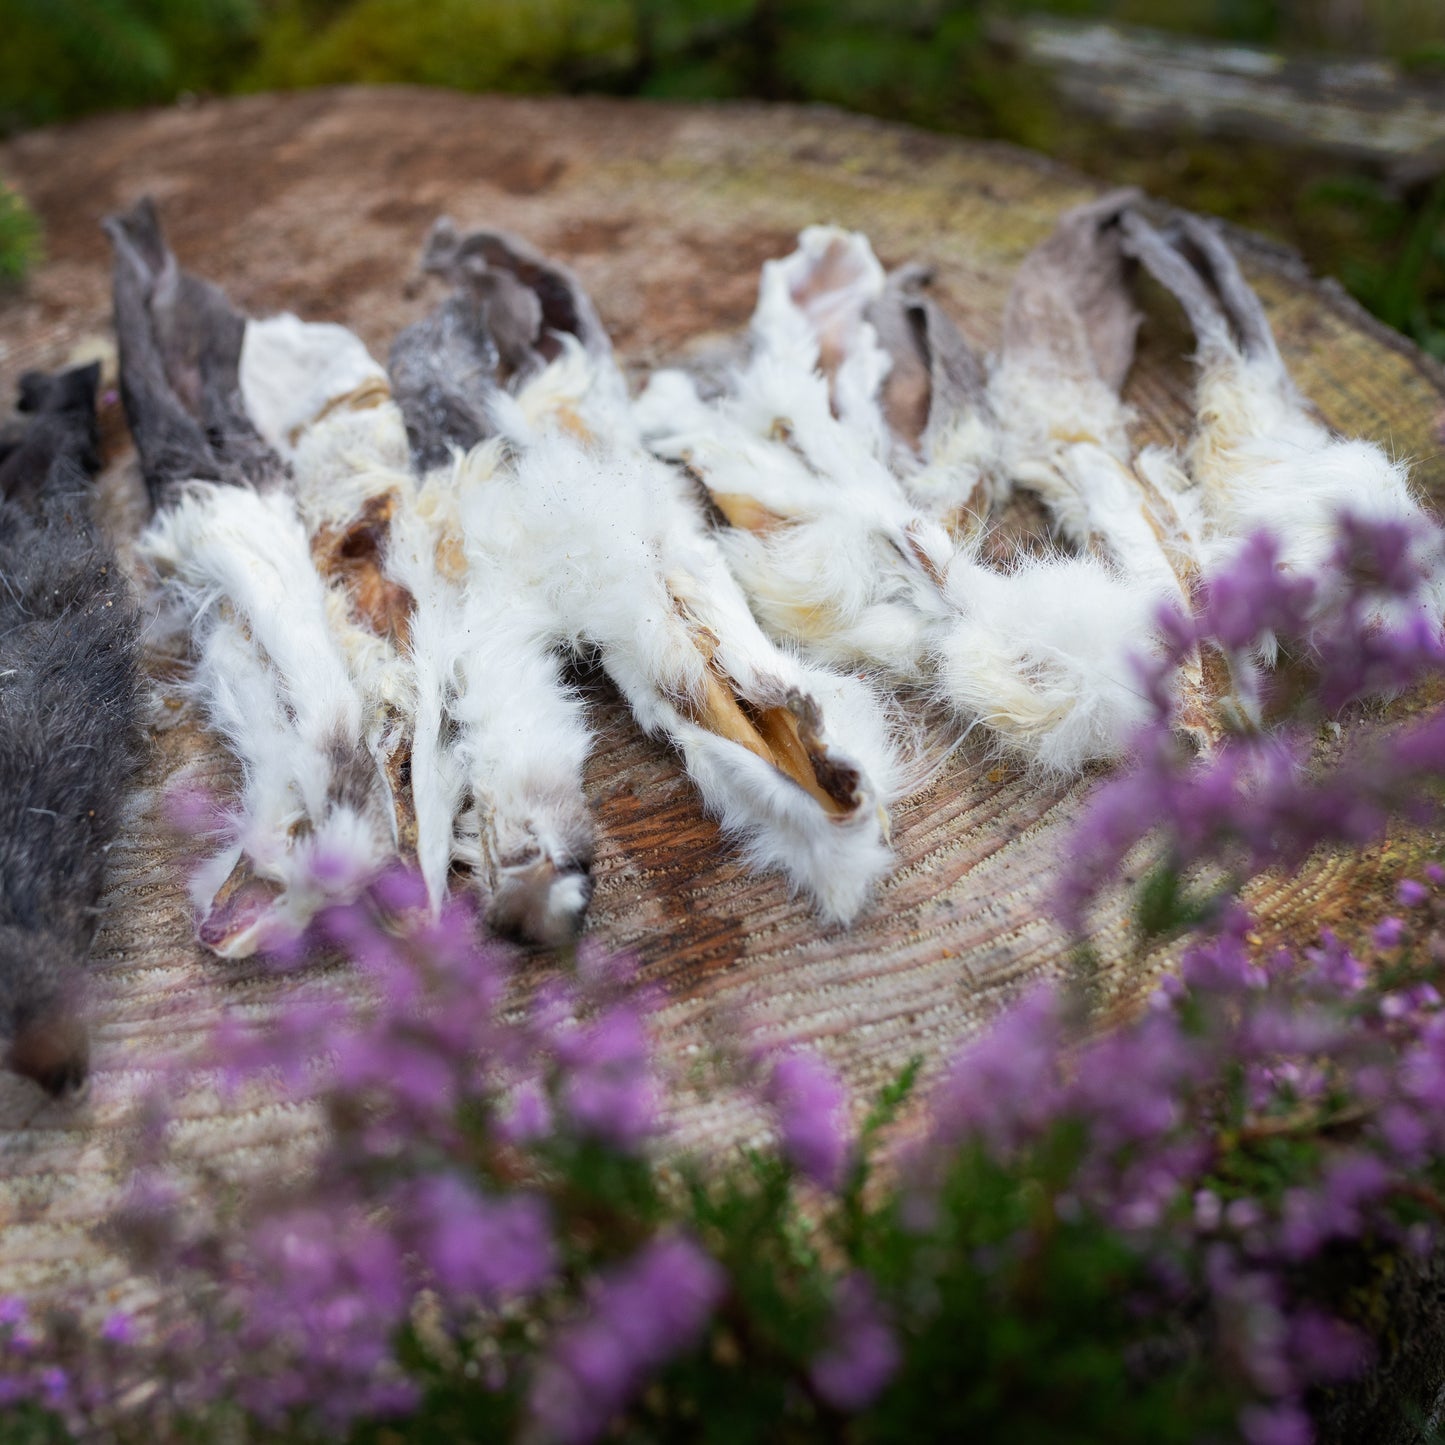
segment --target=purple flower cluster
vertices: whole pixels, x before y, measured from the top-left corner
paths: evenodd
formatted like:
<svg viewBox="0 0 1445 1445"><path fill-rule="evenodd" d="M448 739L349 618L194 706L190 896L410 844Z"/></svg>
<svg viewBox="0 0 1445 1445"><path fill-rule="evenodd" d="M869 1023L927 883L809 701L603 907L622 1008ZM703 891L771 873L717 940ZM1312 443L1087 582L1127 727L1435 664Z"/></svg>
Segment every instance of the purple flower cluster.
<svg viewBox="0 0 1445 1445"><path fill-rule="evenodd" d="M824 1190L836 1190L843 1182L851 1150L847 1113L847 1096L835 1076L816 1056L802 1052L785 1052L773 1061L764 1094L777 1119L783 1150L790 1163L805 1177Z"/></svg>
<svg viewBox="0 0 1445 1445"><path fill-rule="evenodd" d="M1268 1442L1313 1438L1303 1401L1308 1388L1357 1376L1371 1358L1360 1332L1298 1292L1333 1246L1392 1240L1406 1251L1429 1247L1444 1207L1425 1180L1445 1171L1445 999L1422 977L1386 989L1370 985L1366 964L1331 934L1299 958L1283 952L1260 963L1249 945L1250 919L1235 909L1214 934L1187 950L1179 975L1164 984L1142 1016L1103 1037L1072 1047L1062 997L1044 988L1020 1001L959 1057L934 1090L931 1133L902 1157L905 1176L924 1199L937 1191L951 1157L971 1143L1027 1172L1030 1158L1061 1131L1084 1142L1067 1184L1051 1200L1056 1219L1091 1218L1135 1241L1172 1291L1196 1295L1224 1361L1254 1398L1239 1421L1246 1440ZM1432 866L1427 882L1409 878L1398 889L1410 912L1375 930L1375 946L1424 957L1432 968L1445 908L1436 890L1445 874ZM1297 1180L1271 1198L1256 1195L1249 1160L1271 1158L1292 1140L1302 1141ZM926 1229L934 1215L915 1203L911 1215Z"/></svg>
<svg viewBox="0 0 1445 1445"><path fill-rule="evenodd" d="M868 1276L860 1272L846 1276L839 1284L827 1344L811 1363L809 1377L815 1391L830 1407L853 1414L870 1406L896 1375L902 1356L896 1335L883 1314Z"/></svg>
<svg viewBox="0 0 1445 1445"><path fill-rule="evenodd" d="M583 1445L600 1437L618 1412L653 1374L697 1343L724 1294L726 1283L722 1270L692 1239L680 1233L655 1237L637 1255L595 1280L587 1316L564 1328L538 1366L531 1392L531 1415L543 1438L565 1445Z"/></svg>
<svg viewBox="0 0 1445 1445"><path fill-rule="evenodd" d="M1437 567L1438 537L1405 524L1343 516L1332 562L1317 578L1291 576L1280 565L1278 547L1267 534L1251 539L1228 569L1208 582L1192 617L1169 611L1160 621L1168 644L1162 657L1139 665L1155 718L1137 740L1135 764L1097 789L1090 801L1060 894L1060 913L1068 925L1082 931L1088 904L1147 836L1158 838L1166 863L1180 873L1203 860L1225 865L1240 879L1273 864L1295 865L1322 842L1358 846L1377 839L1393 816L1428 822L1439 810L1425 780L1445 776L1445 710L1388 731L1368 729L1338 756L1321 757L1320 727L1357 699L1399 693L1445 668L1445 641L1428 582ZM1214 656L1234 686L1227 719L1235 730L1197 758L1174 729L1171 677L1187 657ZM1283 644L1313 671L1307 686L1284 700L1285 674L1266 679L1261 667ZM1262 719L1288 701L1289 721L1269 730Z"/></svg>

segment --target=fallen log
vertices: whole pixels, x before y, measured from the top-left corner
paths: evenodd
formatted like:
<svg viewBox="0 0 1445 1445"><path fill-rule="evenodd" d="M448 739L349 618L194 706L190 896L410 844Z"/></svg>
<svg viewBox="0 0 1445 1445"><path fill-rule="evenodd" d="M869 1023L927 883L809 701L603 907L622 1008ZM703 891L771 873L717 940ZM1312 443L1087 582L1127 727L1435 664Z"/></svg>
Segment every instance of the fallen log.
<svg viewBox="0 0 1445 1445"><path fill-rule="evenodd" d="M1368 163L1400 178L1419 181L1445 169L1445 85L1438 79L1410 75L1388 59L1351 59L1298 55L1186 38L1147 29L1039 18L998 27L995 39L1046 76L1050 88L1065 104L1120 129L1166 137L1193 134L1281 145L1355 163Z"/></svg>

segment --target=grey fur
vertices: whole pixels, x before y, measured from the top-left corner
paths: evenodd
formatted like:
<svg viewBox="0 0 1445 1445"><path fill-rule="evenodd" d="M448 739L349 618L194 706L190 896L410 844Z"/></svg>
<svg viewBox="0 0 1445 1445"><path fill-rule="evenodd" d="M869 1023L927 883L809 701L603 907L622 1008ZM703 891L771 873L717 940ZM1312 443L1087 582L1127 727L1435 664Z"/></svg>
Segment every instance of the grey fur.
<svg viewBox="0 0 1445 1445"><path fill-rule="evenodd" d="M257 484L284 471L281 462L260 438L245 411L240 395L239 362L246 321L215 285L183 271L165 241L153 201L143 196L129 211L107 218L103 225L114 246L113 292L123 401L153 505L163 506L172 487L194 479Z"/></svg>
<svg viewBox="0 0 1445 1445"><path fill-rule="evenodd" d="M100 371L98 363L53 375L32 371L20 376L18 408L22 416L0 432L0 497L24 501L34 498L44 489L53 466L63 458L88 476L99 470L99 439L95 400Z"/></svg>
<svg viewBox="0 0 1445 1445"><path fill-rule="evenodd" d="M7 1066L32 1078L54 1096L72 1092L84 1084L88 1068L88 1035L76 1009L76 996L97 923L106 851L115 835L128 780L138 758L140 698L137 610L117 563L89 517L88 481L96 469L94 402L98 366L50 378L31 376L21 382L22 401L35 416L0 464L4 495L0 503L0 1048Z"/></svg>
<svg viewBox="0 0 1445 1445"><path fill-rule="evenodd" d="M485 304L472 295L457 294L431 314L401 332L394 341L387 362L393 396L404 416L414 465L422 473L444 464L454 446L466 451L493 434L486 399L499 386L500 355L486 323Z"/></svg>
<svg viewBox="0 0 1445 1445"><path fill-rule="evenodd" d="M467 450L493 433L488 398L500 388L520 384L561 354L560 334L574 335L593 354L610 354L610 343L591 300L575 276L519 239L501 231L480 230L461 235L449 217L437 220L424 246L420 269L447 281L455 290L441 307L397 336L387 360L393 394L405 417L415 465L422 472L446 462L452 446Z"/></svg>

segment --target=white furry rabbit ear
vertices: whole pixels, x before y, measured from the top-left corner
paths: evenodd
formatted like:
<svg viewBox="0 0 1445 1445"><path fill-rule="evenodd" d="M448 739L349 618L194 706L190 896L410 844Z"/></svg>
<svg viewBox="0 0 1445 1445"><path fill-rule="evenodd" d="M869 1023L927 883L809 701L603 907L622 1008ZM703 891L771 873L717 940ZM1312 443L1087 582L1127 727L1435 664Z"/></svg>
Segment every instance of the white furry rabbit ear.
<svg viewBox="0 0 1445 1445"><path fill-rule="evenodd" d="M467 286L397 339L390 360L417 465L467 452L451 468L432 471L393 525L394 557L416 603L406 652L413 679L415 736L411 774L421 868L434 907L443 895L454 855L469 864L495 930L554 947L579 933L591 895L592 823L582 792L582 769L591 744L581 700L563 683L554 644L561 634L543 599L545 542L529 533L516 503L513 458L501 444L474 446L493 426L492 415L502 396L500 346L489 328L495 315Z"/></svg>
<svg viewBox="0 0 1445 1445"><path fill-rule="evenodd" d="M1445 611L1445 581L1440 562L1440 531L1413 494L1406 465L1392 460L1373 442L1336 436L1320 420L1286 371L1265 312L1219 229L1197 217L1182 215L1164 236L1135 213L1125 222L1126 245L1183 307L1198 340L1197 425L1187 459L1199 485L1208 525L1207 561L1212 568L1225 562L1252 532L1268 530L1280 541L1282 567L1319 581L1321 607L1330 601L1331 565L1340 514L1408 524L1415 532L1425 578L1418 597L1381 608L1378 621L1389 621L1399 610L1422 610L1436 623Z"/></svg>
<svg viewBox="0 0 1445 1445"><path fill-rule="evenodd" d="M280 475L281 464L261 438L242 404L238 371L246 323L217 287L182 270L166 242L153 201L144 196L127 211L107 218L103 226L114 248L113 297L120 363L122 398L153 505L163 505L174 487L196 479L262 484Z"/></svg>
<svg viewBox="0 0 1445 1445"><path fill-rule="evenodd" d="M756 352L782 369L805 373L817 371L825 378L834 414L864 440L872 454L884 459L891 448L878 396L890 363L867 316L870 307L883 295L886 277L865 235L835 227L813 226L801 232L797 249L788 257L764 263L751 331Z"/></svg>

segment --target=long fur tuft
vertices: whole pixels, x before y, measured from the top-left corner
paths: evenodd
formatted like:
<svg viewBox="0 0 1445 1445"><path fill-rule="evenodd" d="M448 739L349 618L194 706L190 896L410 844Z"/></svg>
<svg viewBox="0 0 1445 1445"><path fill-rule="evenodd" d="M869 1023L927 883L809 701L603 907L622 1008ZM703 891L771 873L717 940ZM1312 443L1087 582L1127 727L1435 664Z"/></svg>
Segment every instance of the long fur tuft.
<svg viewBox="0 0 1445 1445"><path fill-rule="evenodd" d="M97 369L93 366L52 378L31 375L21 386L35 418L0 468L8 492L0 501L0 1049L7 1066L30 1077L54 1096L82 1087L88 1074L88 1040L77 997L97 923L107 849L116 833L125 792L139 753L141 699L137 610L112 553L90 520L89 475L94 469L94 403Z"/></svg>

